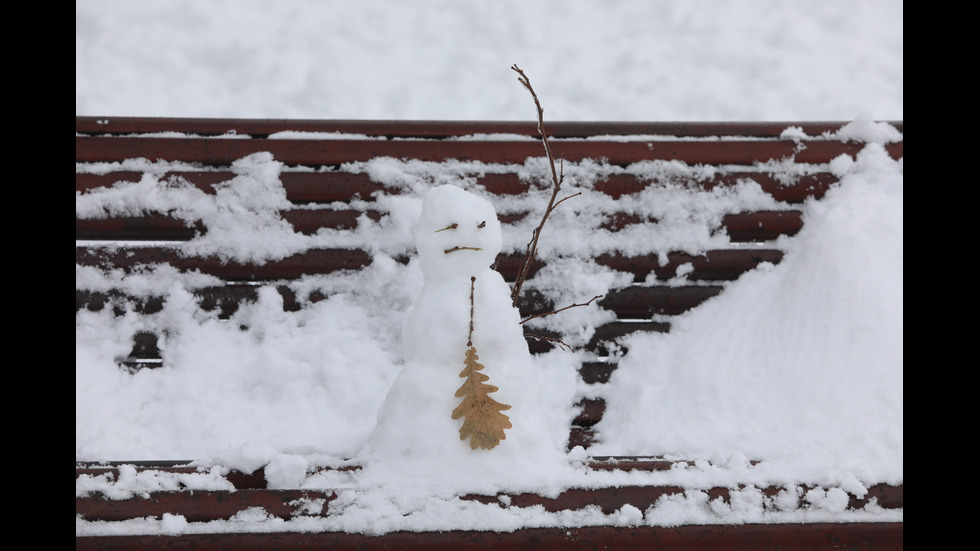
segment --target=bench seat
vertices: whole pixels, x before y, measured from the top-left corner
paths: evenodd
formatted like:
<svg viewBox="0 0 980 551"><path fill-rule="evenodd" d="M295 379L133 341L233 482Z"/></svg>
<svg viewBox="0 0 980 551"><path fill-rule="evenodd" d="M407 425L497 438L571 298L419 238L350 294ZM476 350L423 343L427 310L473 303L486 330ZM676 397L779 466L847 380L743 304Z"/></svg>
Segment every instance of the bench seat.
<svg viewBox="0 0 980 551"><path fill-rule="evenodd" d="M409 192L354 166L382 159L471 167L467 181L511 206L549 186L536 123L471 121L350 121L76 117L76 204L99 193L140 182L149 172L157 182L179 180L211 196L236 176L235 162L262 153L281 163L282 204L271 215L302 236L348 235L391 222L390 204L378 199ZM790 239L804 227L803 202L820 199L838 180L825 166L841 155L856 156L864 144L836 136L844 122L645 123L557 122L548 125L552 151L565 163L594 163L621 169L643 163L675 163L690 172L684 185L703 193L753 182L765 197L766 208L751 208L704 221L703 248L683 244L654 253L591 249L590 263L627 275L594 302L611 316L570 346L589 352L578 368L583 386L607 383L623 353L621 338L638 331L670 332L672 319L725 292L727 285L760 266L780 263ZM901 549L902 522L709 525L641 527L624 525L523 528L511 531L402 531L380 535L337 532L207 533L111 535L112 528L76 538L76 549L116 548L171 549L335 548L339 549L436 548L631 548L708 549L803 548ZM116 214L94 213L76 208L76 270L131 274L152 265L200 275L211 282L191 289L202 309L225 321L269 288L279 293L284 311L294 312L328 298L324 293L299 291L298 281L364 269L377 260L375 245L318 239L313 246L281 257L256 260L190 247L197 239L222 229L166 211ZM178 514L188 523L227 522L259 506L276 519L306 516L328 520L333 491L270 488L261 472L221 471L222 489L193 488L178 478L206 468L193 460L150 461L108 456L104 461L76 461L76 515L80 522L123 523ZM522 495L464 496L460 499L557 512L596 507L605 514L645 509L664 496L696 491L725 502L733 488L684 488L643 484L570 489L558 496ZM150 318L164 310L168 295L77 283L75 313L105 311ZM121 500L78 489L86 480L112 481L135 473L174 478L179 486ZM119 369L132 372L166 366L165 329L149 327L133 335L132 350L116 359ZM616 206L662 182L624 170L611 170L600 180L588 183L590 192ZM574 253L560 248L536 260L518 307L529 318L567 305L533 284L536 273ZM585 395L569 428L568 448L589 450L606 406L602 398ZM682 460L653 457L588 457L585 467L595 471L650 472L680 468ZM659 223L651 214L625 208L589 220L594 233L630 235ZM902 485L880 484L862 496L848 495L846 508L858 511L872 499L884 509L903 509ZM543 354L566 345L560 332L530 323L526 330L531 353ZM524 251L511 249L500 254L495 267L511 284L518 276ZM504 227L526 228L541 212L512 206L499 213ZM404 266L415 253L403 243L381 251ZM903 158L903 141L883 145L893 159ZM756 489L771 498L785 488L775 486ZM323 507L310 513L311 501ZM901 133L903 123L889 123Z"/></svg>

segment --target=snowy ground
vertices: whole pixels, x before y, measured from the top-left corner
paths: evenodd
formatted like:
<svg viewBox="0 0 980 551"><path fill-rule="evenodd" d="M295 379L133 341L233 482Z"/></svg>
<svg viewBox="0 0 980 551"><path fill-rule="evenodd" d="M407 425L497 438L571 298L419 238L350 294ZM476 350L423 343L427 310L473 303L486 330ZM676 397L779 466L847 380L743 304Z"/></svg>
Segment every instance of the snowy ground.
<svg viewBox="0 0 980 551"><path fill-rule="evenodd" d="M574 0L463 2L451 0L265 1L247 0L79 0L76 4L76 114L341 119L452 119L526 120L534 114L509 67L518 63L531 77L552 120L849 120L865 111L881 121L903 119L903 3L899 0L780 0L592 1Z"/></svg>
<svg viewBox="0 0 980 551"><path fill-rule="evenodd" d="M370 242L376 261L362 276L305 282L332 291L335 296L301 313L285 314L271 292L229 324L210 318L186 301L188 288L207 283L163 272L113 281L135 290L164 287L175 291L161 318L176 330L167 343L171 366L130 375L118 370L112 358L126 353L136 320L86 312L76 315L76 460L200 458L247 470L263 468L274 485L342 488L331 520L298 519L289 527L260 517L219 529L339 529L371 531L469 526L495 529L580 523L660 524L830 519L901 519L901 512L842 513L841 490L859 494L871 483L903 480L903 171L871 142L855 162L841 159L826 168L841 176L843 184L818 203L806 204L805 230L789 242L783 263L747 274L718 298L679 318L670 334L633 337L614 379L599 392L609 403L596 453L682 455L700 460L697 468L651 475L641 481L701 488L739 483L785 485L791 497L803 481L829 488L809 496L806 510L768 504L750 487L727 507L696 491L647 511L622 510L613 518L587 511L574 518L458 502L446 496L473 483L444 470L437 490L425 476L408 487L390 472L369 471L359 480L302 476L307 467L354 455L372 430L374 416L401 363L400 324L423 283L417 265L401 266L390 257L411 248L410 236L431 171L466 169L377 162L357 168L416 193L385 198L393 224L342 238ZM377 119L529 119L534 110L508 66L515 62L528 72L552 120L850 120L864 112L880 119L902 119L902 2L607 2L472 3L419 1L406 8L396 2L148 2L83 0L76 3L76 114ZM255 205L249 225L262 227L268 253L314 245L269 225L263 213L281 202L277 164L259 156L238 167ZM161 197L136 186L106 198L77 198L77 212L146 207L156 200L191 217L222 216L222 195L206 199L175 187ZM634 207L700 214L737 205L764 206L757 190L746 188L727 195L646 195ZM526 467L501 483L509 489L549 492L571 485L624 482L581 473L571 461L567 470ZM616 276L594 266L565 265L548 277L586 295L616 283ZM587 391L562 375L583 358L569 352L536 359L560 396L573 398ZM565 168L583 190L582 209L600 208L602 198L588 189L603 167L585 163ZM153 519L123 530L172 532L216 529ZM122 496L167 482L132 477L112 487ZM553 235L575 236L585 218L551 221ZM76 285L97 288L107 276L76 270ZM526 227L504 235L504 248L524 246ZM686 247L710 246L681 225ZM585 238L546 242L544 255ZM75 494L107 487L104 481L82 481ZM107 528L78 521L75 533L99 533ZM228 241L196 244L235 250ZM757 468L745 463L756 456L770 460ZM193 483L221 485L216 475ZM570 324L595 314L572 313ZM543 164L530 162L526 171L543 171Z"/></svg>

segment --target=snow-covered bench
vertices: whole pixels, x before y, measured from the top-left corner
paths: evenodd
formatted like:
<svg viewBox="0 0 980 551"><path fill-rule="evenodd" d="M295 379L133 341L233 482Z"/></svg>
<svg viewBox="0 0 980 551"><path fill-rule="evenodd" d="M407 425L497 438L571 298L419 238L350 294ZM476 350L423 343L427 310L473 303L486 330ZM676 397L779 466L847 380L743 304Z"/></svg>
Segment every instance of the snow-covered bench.
<svg viewBox="0 0 980 551"><path fill-rule="evenodd" d="M668 334L675 319L719 295L745 274L779 264L806 220L803 206L826 195L869 144L887 161L903 158L902 123L550 123L547 132L564 176L564 200L550 215L518 305L525 318L574 307L524 324L530 350L545 364L578 372L555 396L568 397L568 450L590 482L547 492L508 491L457 496L460 521L423 508L367 520L328 480L346 488L359 466L344 459L362 442L399 362L397 327L420 285L411 233L425 189L449 182L491 199L503 226L504 248L495 267L511 283L519 276L525 245L541 219L553 185L536 123L231 120L76 117L76 548L124 545L150 549L182 544L201 549L259 544L292 548L537 546L620 548L657 542L668 548L812 547L901 548L902 480L802 480L795 486L762 468L768 458L670 456L651 450L616 452L613 425L626 426L622 404L605 403L616 366L630 358L631 334ZM669 518L671 498L678 509L708 511L708 518ZM143 392L148 384L153 402L106 399L106 395ZM158 446L146 431L177 432ZM209 449L191 441L210 438L222 440ZM238 409L240 398L256 400L249 412ZM322 386L318 399L308 389Z"/></svg>

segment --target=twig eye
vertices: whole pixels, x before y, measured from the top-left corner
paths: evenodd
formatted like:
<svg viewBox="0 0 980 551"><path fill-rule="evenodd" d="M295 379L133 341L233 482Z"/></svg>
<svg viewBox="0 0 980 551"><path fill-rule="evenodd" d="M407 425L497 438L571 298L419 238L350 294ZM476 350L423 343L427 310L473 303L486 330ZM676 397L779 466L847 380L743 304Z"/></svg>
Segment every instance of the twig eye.
<svg viewBox="0 0 980 551"><path fill-rule="evenodd" d="M436 233L447 230L452 229L454 229L458 227L458 223L453 223L441 229L433 231Z"/></svg>
<svg viewBox="0 0 980 551"><path fill-rule="evenodd" d="M481 223L477 225L478 228L482 228L486 227L486 221L482 221Z"/></svg>

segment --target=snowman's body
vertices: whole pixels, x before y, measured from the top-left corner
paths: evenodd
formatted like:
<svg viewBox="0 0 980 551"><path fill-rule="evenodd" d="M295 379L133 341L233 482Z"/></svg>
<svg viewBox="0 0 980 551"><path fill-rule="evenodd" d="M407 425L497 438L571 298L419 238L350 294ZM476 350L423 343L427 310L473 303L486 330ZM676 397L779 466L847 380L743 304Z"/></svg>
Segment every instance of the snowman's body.
<svg viewBox="0 0 980 551"><path fill-rule="evenodd" d="M415 237L425 284L404 326L405 366L389 391L378 417L378 423L362 455L365 459L418 460L434 462L483 462L488 458L538 457L549 440L533 433L540 423L535 420L534 396L542 392L520 324L520 314L511 302L510 289L499 273L490 268L502 246L500 225L491 203L449 184L432 189L426 196ZM470 338L491 385L499 388L489 396L512 407L505 412L513 425L494 449L474 449L459 437L462 420L451 417L461 399L455 393L464 381L460 376Z"/></svg>

